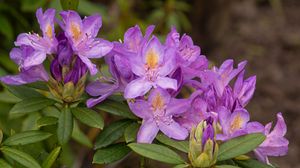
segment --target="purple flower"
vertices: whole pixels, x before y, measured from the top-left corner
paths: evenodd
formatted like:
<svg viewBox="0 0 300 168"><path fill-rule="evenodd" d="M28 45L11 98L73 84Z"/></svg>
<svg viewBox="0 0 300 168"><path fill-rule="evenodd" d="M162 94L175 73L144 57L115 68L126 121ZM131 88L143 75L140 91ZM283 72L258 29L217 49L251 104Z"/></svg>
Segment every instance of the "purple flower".
<svg viewBox="0 0 300 168"><path fill-rule="evenodd" d="M18 64L23 68L27 68L26 69L30 67L42 64L45 59L47 54L52 54L56 52L57 41L55 37L54 21L55 17L55 10L53 9L48 9L43 13L41 8L39 8L36 13L36 16L40 25L40 27L43 33L43 37L42 37L35 33L24 33L20 34L17 38L17 40L15 43L16 46L22 46L24 45L29 46L34 49L34 54L29 55L23 60L22 64Z"/></svg>
<svg viewBox="0 0 300 168"><path fill-rule="evenodd" d="M19 67L20 73L17 75L10 75L2 77L0 79L3 83L10 85L20 85L34 82L39 81L48 81L49 78L47 73L44 68L43 65L37 65L26 68L22 67L24 61L28 61L29 58L34 58L36 53L32 47L28 46L22 46L19 48L13 48L10 53L10 57L20 68Z"/></svg>
<svg viewBox="0 0 300 168"><path fill-rule="evenodd" d="M219 111L218 112L218 116L219 122L222 128L222 133L217 135L217 140L220 140L225 141L232 138L243 135L247 133L247 125L250 119L249 113L244 109L240 108L241 109L236 109L232 112L231 112L227 109L224 107L220 107Z"/></svg>
<svg viewBox="0 0 300 168"><path fill-rule="evenodd" d="M125 98L129 99L130 98L135 98L143 95L149 91L152 87L156 88L158 86L165 89L172 89L177 90L177 80L167 77L174 69L176 65L175 62L175 52L174 48L166 47L161 44L157 38L153 36L151 40L143 46L142 51L133 57L130 57L130 61L131 69L134 74L138 76L138 78L132 81L126 86L124 94Z"/></svg>
<svg viewBox="0 0 300 168"><path fill-rule="evenodd" d="M255 89L256 80L256 76L249 77L249 78L245 80L243 79L244 73L246 71L242 71L239 75L235 83L233 92L234 96L239 102L241 106L245 107L248 103L252 97L254 93Z"/></svg>
<svg viewBox="0 0 300 168"><path fill-rule="evenodd" d="M261 161L265 163L270 164L269 159L268 161L268 156L283 156L287 154L289 141L284 137L287 131L286 122L285 124L284 118L283 118L281 113L277 113L277 122L273 130L271 132L272 123L268 123L265 127L259 123L255 122L249 123L247 127L248 133L255 133L259 132L263 133L266 137L265 141L257 148L254 151L257 158Z"/></svg>
<svg viewBox="0 0 300 168"><path fill-rule="evenodd" d="M226 60L220 67L220 68L215 67L214 66L212 70L209 70L205 71L199 75L204 82L205 83L209 84L212 83L215 89L218 96L221 97L224 91L224 90L231 80L239 74L244 68L247 62L245 61L239 63L237 69L234 69L233 66L233 60L229 59L231 60Z"/></svg>
<svg viewBox="0 0 300 168"><path fill-rule="evenodd" d="M140 99L136 99L134 103L129 103L130 108L134 114L141 118L143 118L143 122L138 134L137 138L137 142L142 143L151 143L157 134L160 129L165 135L171 138L179 140L184 140L188 135L188 131L177 123L173 118L173 116L184 112L189 106L189 99L178 99L172 98L167 91L161 88L157 88L152 90L147 101Z"/></svg>
<svg viewBox="0 0 300 168"><path fill-rule="evenodd" d="M195 45L194 44L191 37L185 34L180 38L180 34L178 33L174 27L172 27L171 31L168 35L166 41L166 45L168 46L175 47L176 49L176 60L177 66L181 67L182 71L183 71L183 75L185 79L191 79L195 77L199 74L199 72L208 68L208 61L204 55L200 55L201 51L200 47Z"/></svg>
<svg viewBox="0 0 300 168"><path fill-rule="evenodd" d="M101 17L99 15L95 15L87 17L82 20L78 14L74 11L68 10L70 11L62 11L60 14L64 24L60 24L62 29L65 31L65 35L69 40L73 50L74 54L78 55L81 60L88 68L91 74L92 75L96 75L97 71L96 65L91 62L90 58L100 58L105 55L109 53L113 47L113 44L105 40L96 37L100 28L102 25Z"/></svg>

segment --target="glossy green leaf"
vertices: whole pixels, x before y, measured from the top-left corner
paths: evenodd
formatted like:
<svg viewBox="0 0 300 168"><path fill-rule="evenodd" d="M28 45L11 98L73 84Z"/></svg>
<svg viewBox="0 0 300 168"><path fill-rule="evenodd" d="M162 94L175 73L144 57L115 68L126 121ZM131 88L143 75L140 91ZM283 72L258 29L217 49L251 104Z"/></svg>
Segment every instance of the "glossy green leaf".
<svg viewBox="0 0 300 168"><path fill-rule="evenodd" d="M26 153L23 152L16 149L4 146L0 148L1 152L8 157L14 160L20 164L28 168L41 168L41 167L37 161L31 156Z"/></svg>
<svg viewBox="0 0 300 168"><path fill-rule="evenodd" d="M77 10L79 2L79 0L60 0L61 6L63 10Z"/></svg>
<svg viewBox="0 0 300 168"><path fill-rule="evenodd" d="M72 135L72 138L81 144L87 146L88 148L92 148L93 146L92 142L91 141L80 129L76 121L74 123Z"/></svg>
<svg viewBox="0 0 300 168"><path fill-rule="evenodd" d="M71 110L73 114L78 120L87 125L93 127L103 129L104 123L103 119L100 114L99 114L95 111L88 108L82 108L79 107L71 109Z"/></svg>
<svg viewBox="0 0 300 168"><path fill-rule="evenodd" d="M140 126L137 122L131 124L125 129L124 136L126 143L132 142L136 140L137 134Z"/></svg>
<svg viewBox="0 0 300 168"><path fill-rule="evenodd" d="M128 145L134 152L138 153L138 154L151 159L156 160L167 163L174 164L184 164L185 162L179 155L172 150L164 146L155 144L146 144L132 143Z"/></svg>
<svg viewBox="0 0 300 168"><path fill-rule="evenodd" d="M67 143L71 137L73 128L73 119L72 114L69 108L64 108L61 112L60 116L59 116L57 132L58 142L62 145Z"/></svg>
<svg viewBox="0 0 300 168"><path fill-rule="evenodd" d="M180 164L173 167L174 168L186 168L190 166L187 164Z"/></svg>
<svg viewBox="0 0 300 168"><path fill-rule="evenodd" d="M95 154L94 155L93 159L93 163L100 164L108 164L114 162L123 158L124 157L131 151L129 147L125 146L127 145L123 143L118 143L120 144L114 144L104 148L97 150Z"/></svg>
<svg viewBox="0 0 300 168"><path fill-rule="evenodd" d="M21 101L21 99L15 96L10 92L6 89L4 91L0 93L0 100L1 102L10 103L16 103L20 101Z"/></svg>
<svg viewBox="0 0 300 168"><path fill-rule="evenodd" d="M104 128L103 130L99 135L96 140L95 145L95 149L97 149L105 147L111 144L115 141L122 137L126 128L131 122L130 120L121 120L114 122L109 125L105 127Z"/></svg>
<svg viewBox="0 0 300 168"><path fill-rule="evenodd" d="M28 131L17 133L7 138L3 143L5 145L9 146L24 145L33 143L37 142L42 141L50 137L52 134L36 130L32 131Z"/></svg>
<svg viewBox="0 0 300 168"><path fill-rule="evenodd" d="M30 88L36 89L44 91L49 91L49 89L46 82L40 81L32 83L31 83L24 85Z"/></svg>
<svg viewBox="0 0 300 168"><path fill-rule="evenodd" d="M21 115L29 113L38 111L48 106L52 105L56 103L55 101L47 98L43 98L39 97L41 98L29 98L25 99L22 101L14 105L12 109L10 111L10 115Z"/></svg>
<svg viewBox="0 0 300 168"><path fill-rule="evenodd" d="M106 101L100 103L96 106L94 107L99 110L100 110L116 115L131 119L136 119L136 117L131 111L128 106L128 105L123 103L110 100L106 100Z"/></svg>
<svg viewBox="0 0 300 168"><path fill-rule="evenodd" d="M60 145L59 147L57 147L51 151L51 152L47 157L42 164L42 168L51 168L52 166L55 162L60 153L61 149Z"/></svg>
<svg viewBox="0 0 300 168"><path fill-rule="evenodd" d="M256 134L250 134L234 138L220 145L219 153L218 156L217 160L220 161L230 159L236 157L240 155L245 154L251 151L261 144L265 139L265 137L263 134L259 133L254 133Z"/></svg>
<svg viewBox="0 0 300 168"><path fill-rule="evenodd" d="M170 146L183 152L188 153L189 147L189 142L187 141L177 141L169 138L163 134L161 134L161 133L157 135L156 138L158 141L166 145Z"/></svg>
<svg viewBox="0 0 300 168"><path fill-rule="evenodd" d="M250 160L234 160L235 164L236 162L240 167L245 168L272 168L272 166L265 164L253 159L248 159Z"/></svg>
<svg viewBox="0 0 300 168"><path fill-rule="evenodd" d="M31 88L24 86L6 86L7 90L17 97L21 99L23 99L39 97L39 98L44 97L44 96L35 90Z"/></svg>
<svg viewBox="0 0 300 168"><path fill-rule="evenodd" d="M0 159L0 167L3 168L13 168L11 165L4 160L2 159Z"/></svg>
<svg viewBox="0 0 300 168"><path fill-rule="evenodd" d="M38 127L48 126L49 125L53 125L57 123L58 122L58 118L50 116L44 116L37 120L37 123L36 123Z"/></svg>

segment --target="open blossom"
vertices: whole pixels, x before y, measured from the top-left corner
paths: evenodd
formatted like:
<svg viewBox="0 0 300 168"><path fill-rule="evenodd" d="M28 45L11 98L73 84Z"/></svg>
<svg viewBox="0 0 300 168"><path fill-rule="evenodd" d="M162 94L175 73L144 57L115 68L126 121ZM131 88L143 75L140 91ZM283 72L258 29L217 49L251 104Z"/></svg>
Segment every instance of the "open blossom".
<svg viewBox="0 0 300 168"><path fill-rule="evenodd" d="M35 33L23 33L18 36L16 41L15 44L17 46L29 46L34 49L33 54L27 56L19 66L26 69L33 66L42 64L43 62L46 58L47 54L52 54L56 52L57 41L55 35L54 23L55 15L55 10L53 9L48 9L43 13L41 8L37 10L36 15L38 21L40 25L40 27L43 33L42 37Z"/></svg>
<svg viewBox="0 0 300 168"><path fill-rule="evenodd" d="M35 53L36 53L32 47L28 46L22 46L19 48L13 48L10 53L10 57L20 68L19 67L20 73L17 75L10 75L2 77L0 77L0 81L1 81L6 84L13 85L20 85L34 82L39 81L48 81L49 78L47 73L42 64L29 67L30 68L25 68L21 66L28 57L34 57Z"/></svg>
<svg viewBox="0 0 300 168"><path fill-rule="evenodd" d="M189 100L185 99L176 99L171 97L167 91L161 88L156 88L150 92L149 96L148 101L141 99L136 99L134 103L129 103L130 108L134 114L141 118L143 118L143 122L138 133L137 142L142 143L151 143L156 136L159 130L160 130L166 135L171 138L179 140L184 140L188 135L188 131L183 127L178 124L173 118L174 115L182 113L189 107Z"/></svg>
<svg viewBox="0 0 300 168"><path fill-rule="evenodd" d="M96 65L91 62L90 58L100 58L109 53L113 47L113 44L105 40L96 37L100 28L102 25L101 17L98 15L94 15L87 17L82 20L79 15L79 14L74 11L68 10L70 11L62 11L60 14L64 24L60 24L71 44L72 48L74 52L88 68L91 74L92 75L96 75L97 71Z"/></svg>
<svg viewBox="0 0 300 168"><path fill-rule="evenodd" d="M208 68L208 61L204 55L201 55L201 50L199 46L196 45L195 46L191 37L185 34L181 37L174 27L172 27L171 32L167 35L166 42L166 46L175 47L176 49L176 63L178 67L181 67L182 72L185 79L191 79L197 76L199 72Z"/></svg>
<svg viewBox="0 0 300 168"><path fill-rule="evenodd" d="M175 52L174 48L167 47L163 46L157 38L154 35L149 42L144 45L140 53L130 58L131 69L134 74L138 76L138 78L132 81L126 86L124 94L125 98L129 99L139 97L137 96L142 96L148 92L152 88L160 87L166 89L172 89L177 90L177 80L167 77L174 69L176 67L175 62Z"/></svg>
<svg viewBox="0 0 300 168"><path fill-rule="evenodd" d="M253 122L246 127L248 127L247 129L248 133L255 133L259 132L263 133L266 137L265 141L257 148L254 151L256 156L259 160L268 164L270 164L268 158L268 156L283 156L287 154L289 141L284 137L287 131L287 128L284 120L281 113L277 113L277 122L275 126L271 132L272 123L269 123L265 126L264 126L257 122Z"/></svg>
<svg viewBox="0 0 300 168"><path fill-rule="evenodd" d="M217 135L217 139L220 140L225 141L232 138L246 134L247 134L247 125L250 119L249 113L244 109L236 109L232 112L227 109L224 107L220 107L220 109L218 112L218 116L219 122L222 128L222 133Z"/></svg>

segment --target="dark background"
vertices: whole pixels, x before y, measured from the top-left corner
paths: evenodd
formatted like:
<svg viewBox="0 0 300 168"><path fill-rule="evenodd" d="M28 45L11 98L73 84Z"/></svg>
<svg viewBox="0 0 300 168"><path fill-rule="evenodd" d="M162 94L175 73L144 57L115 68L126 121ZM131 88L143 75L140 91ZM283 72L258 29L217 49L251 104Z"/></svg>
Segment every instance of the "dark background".
<svg viewBox="0 0 300 168"><path fill-rule="evenodd" d="M151 1L133 0L95 0L91 1L85 0L80 0L78 11L84 16L97 12L101 14L104 22L100 32L100 36L113 40L121 39L126 29L138 23L144 29L146 25L153 24L157 26L155 32L163 38L167 33L171 25L175 25L180 32L191 35L195 43L201 47L203 53L215 64L219 66L225 59L232 58L237 61L248 60L247 75L257 74L257 88L254 97L247 108L251 114L252 120L260 121L264 124L271 121L276 121L276 112L282 112L288 126L287 137L290 141L289 152L287 156L270 159L280 167L289 168L300 167L300 87L300 0L190 0L186 1L178 0L155 0ZM0 75L17 72L17 68L9 59L8 54L19 32L39 31L34 11L39 7L53 7L60 10L59 0L0 0ZM11 106L1 103L0 97L0 128L8 127L4 117ZM139 162L134 156L130 156L128 160L122 162L118 167L131 167ZM83 164L78 163L77 167L90 167L84 163L90 161L92 155L88 150L82 160ZM153 168L155 163L146 163Z"/></svg>

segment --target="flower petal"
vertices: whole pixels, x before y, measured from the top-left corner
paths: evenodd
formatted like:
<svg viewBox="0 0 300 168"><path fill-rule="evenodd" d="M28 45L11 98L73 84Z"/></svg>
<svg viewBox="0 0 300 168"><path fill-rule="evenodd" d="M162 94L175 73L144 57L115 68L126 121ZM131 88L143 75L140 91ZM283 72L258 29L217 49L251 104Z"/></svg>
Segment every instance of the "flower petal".
<svg viewBox="0 0 300 168"><path fill-rule="evenodd" d="M82 22L83 28L83 30L84 34L88 35L90 37L95 38L97 36L98 32L102 25L102 20L100 15L96 14L95 15L89 16L83 19L83 24Z"/></svg>
<svg viewBox="0 0 300 168"><path fill-rule="evenodd" d="M137 142L140 143L152 143L152 142L156 136L159 130L159 129L156 124L152 119L148 119L150 120L143 120L142 126L140 128L138 132L137 138Z"/></svg>
<svg viewBox="0 0 300 168"><path fill-rule="evenodd" d="M270 136L277 136L281 137L285 135L287 131L286 123L285 122L281 112L277 114L277 122L273 130L269 135Z"/></svg>
<svg viewBox="0 0 300 168"><path fill-rule="evenodd" d="M171 115L180 114L188 110L188 109L191 105L190 104L190 100L188 99L178 99L172 98L170 101L170 102L167 107L166 113L167 115Z"/></svg>
<svg viewBox="0 0 300 168"><path fill-rule="evenodd" d="M46 58L46 53L39 51L34 51L34 52L27 56L24 60L22 67L27 69L28 68L33 66L42 64Z"/></svg>
<svg viewBox="0 0 300 168"><path fill-rule="evenodd" d="M138 99L133 102L130 102L129 100L128 104L132 112L137 116L141 118L146 119L152 118L152 116L149 104L145 100L139 99Z"/></svg>
<svg viewBox="0 0 300 168"><path fill-rule="evenodd" d="M112 90L111 92L109 92L105 94L103 94L97 98L91 98L87 100L86 104L88 108L90 108L98 104L103 101L112 94L113 94Z"/></svg>
<svg viewBox="0 0 300 168"><path fill-rule="evenodd" d="M101 81L95 81L90 83L89 83L86 88L86 91L89 95L94 96L98 96L106 94L110 92L111 92L116 89L116 86L114 84L99 82Z"/></svg>
<svg viewBox="0 0 300 168"><path fill-rule="evenodd" d="M79 57L83 63L87 66L89 70L91 75L95 75L98 71L96 65L92 63L89 59L90 58L88 58L84 56L80 56L79 54Z"/></svg>
<svg viewBox="0 0 300 168"><path fill-rule="evenodd" d="M87 45L83 48L79 48L81 49L78 51L77 51L79 55L84 56L88 58L100 58L104 56L109 53L112 49L113 48L113 44L111 42L98 38L97 38L89 44L85 44Z"/></svg>
<svg viewBox="0 0 300 168"><path fill-rule="evenodd" d="M156 81L156 84L162 88L165 89L170 89L177 90L177 81L174 79L173 79L166 77L158 77Z"/></svg>
<svg viewBox="0 0 300 168"><path fill-rule="evenodd" d="M181 126L176 122L173 119L169 118L164 118L166 119L161 119L159 122L159 128L164 134L170 138L172 138L178 140L184 140L186 139L188 135L188 131L183 127Z"/></svg>
<svg viewBox="0 0 300 168"><path fill-rule="evenodd" d="M135 98L139 96L141 96L147 93L152 87L152 83L148 82L149 81L142 79L144 78L139 78L130 82L126 87L124 93L124 97L127 99Z"/></svg>

